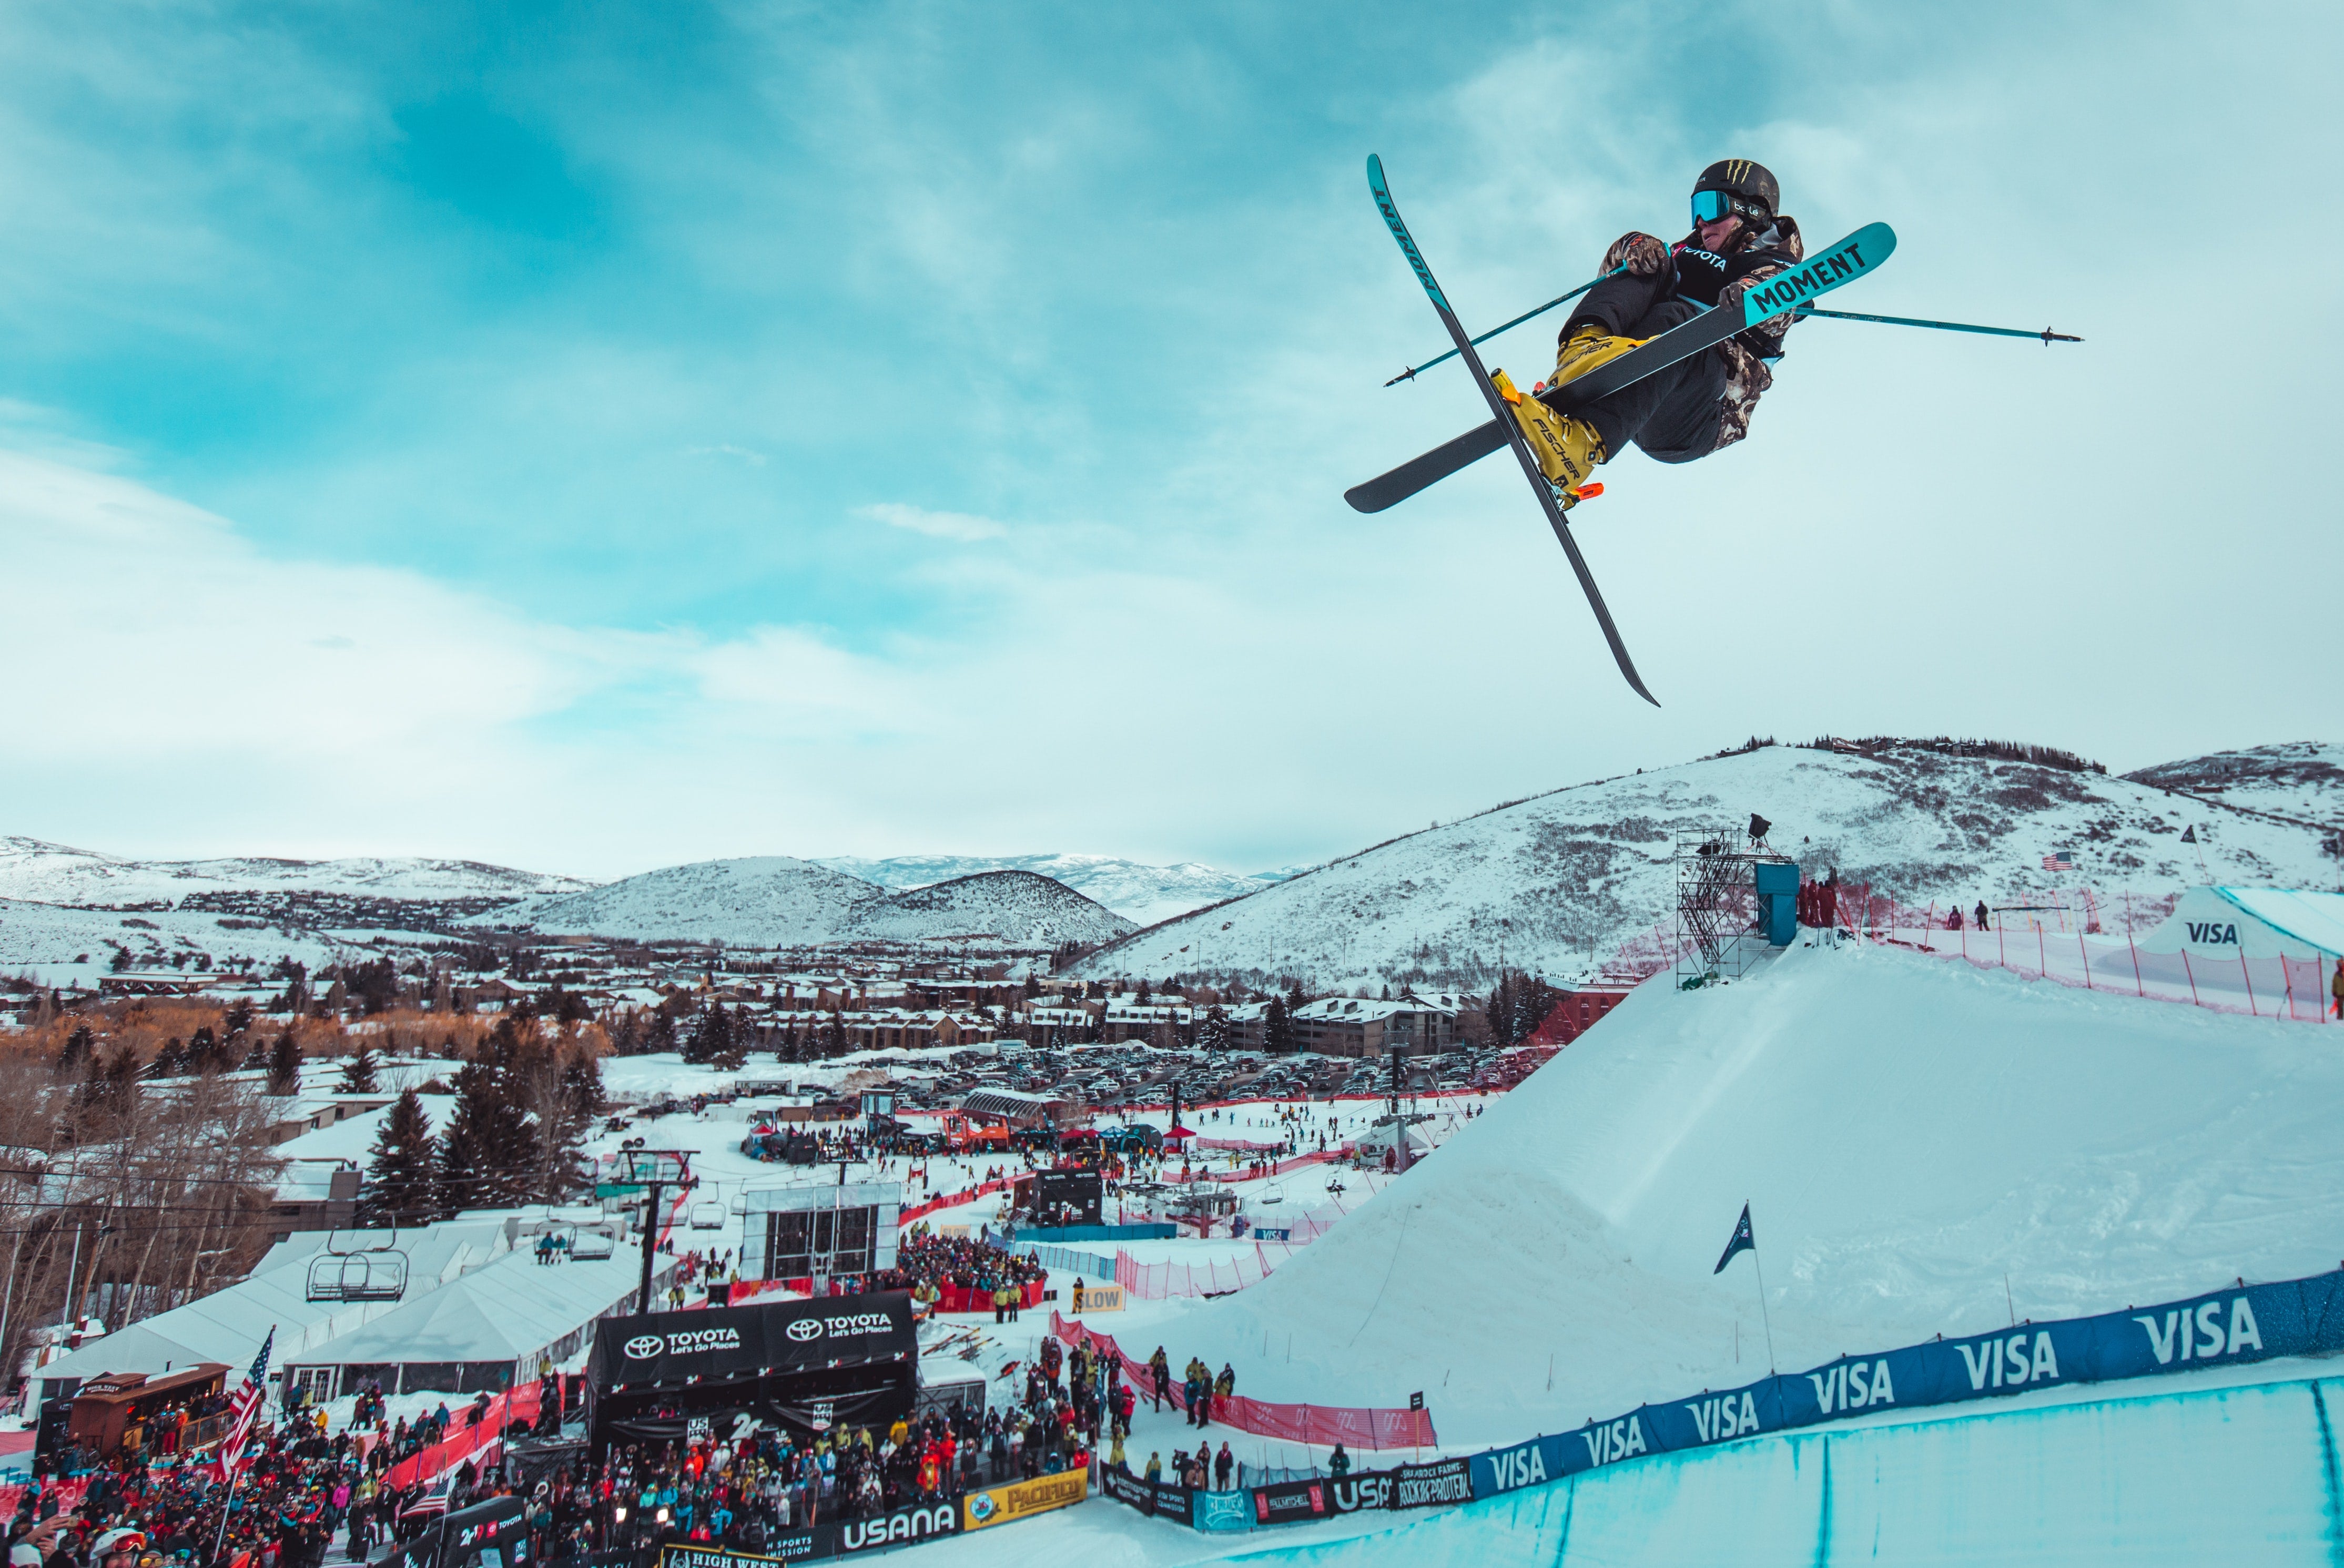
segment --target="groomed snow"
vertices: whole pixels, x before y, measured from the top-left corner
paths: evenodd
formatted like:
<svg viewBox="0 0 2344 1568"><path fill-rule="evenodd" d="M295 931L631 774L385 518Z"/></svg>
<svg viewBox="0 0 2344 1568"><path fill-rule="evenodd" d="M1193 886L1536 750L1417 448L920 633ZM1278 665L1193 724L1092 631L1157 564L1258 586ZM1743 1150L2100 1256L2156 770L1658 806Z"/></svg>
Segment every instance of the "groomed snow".
<svg viewBox="0 0 2344 1568"><path fill-rule="evenodd" d="M1247 1391L1269 1399L1390 1406L1422 1389L1450 1451L1561 1430L1637 1403L1745 1381L1765 1370L1765 1339L1751 1259L1712 1273L1745 1198L1753 1202L1777 1361L1784 1369L2021 1319L2100 1311L2247 1279L2290 1278L2332 1268L2344 1217L2344 1063L2322 1029L2089 993L1852 945L1795 947L1744 981L1688 993L1652 981L1394 1187L1258 1286L1217 1301L1182 1304L1162 1337L1239 1369Z"/></svg>

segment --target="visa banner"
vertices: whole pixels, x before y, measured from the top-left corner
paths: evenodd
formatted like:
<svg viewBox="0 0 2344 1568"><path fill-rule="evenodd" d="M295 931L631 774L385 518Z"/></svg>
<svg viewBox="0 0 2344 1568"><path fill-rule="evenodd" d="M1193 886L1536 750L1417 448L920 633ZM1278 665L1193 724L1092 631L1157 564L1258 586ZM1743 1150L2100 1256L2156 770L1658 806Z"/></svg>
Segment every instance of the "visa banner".
<svg viewBox="0 0 2344 1568"><path fill-rule="evenodd" d="M1611 1420L1476 1454L1470 1459L1471 1495L1484 1498L1655 1452L1682 1452L1763 1432L1799 1428L1884 1411L2008 1397L2032 1389L2133 1379L2214 1365L2344 1351L2344 1271L2292 1281L2239 1286L2183 1300L1842 1358L1803 1373L1771 1377L1741 1388L1638 1408Z"/></svg>

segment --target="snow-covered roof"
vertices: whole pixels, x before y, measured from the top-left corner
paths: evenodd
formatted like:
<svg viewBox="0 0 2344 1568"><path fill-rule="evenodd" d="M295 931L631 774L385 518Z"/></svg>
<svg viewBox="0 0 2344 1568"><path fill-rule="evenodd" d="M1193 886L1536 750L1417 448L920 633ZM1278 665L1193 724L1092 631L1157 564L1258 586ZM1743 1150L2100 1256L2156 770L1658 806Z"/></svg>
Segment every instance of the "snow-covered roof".
<svg viewBox="0 0 2344 1568"><path fill-rule="evenodd" d="M296 1359L342 1363L515 1361L540 1351L634 1295L640 1286L641 1259L621 1253L608 1259L572 1260L551 1266L540 1265L531 1252L513 1249L324 1346L325 1354Z"/></svg>

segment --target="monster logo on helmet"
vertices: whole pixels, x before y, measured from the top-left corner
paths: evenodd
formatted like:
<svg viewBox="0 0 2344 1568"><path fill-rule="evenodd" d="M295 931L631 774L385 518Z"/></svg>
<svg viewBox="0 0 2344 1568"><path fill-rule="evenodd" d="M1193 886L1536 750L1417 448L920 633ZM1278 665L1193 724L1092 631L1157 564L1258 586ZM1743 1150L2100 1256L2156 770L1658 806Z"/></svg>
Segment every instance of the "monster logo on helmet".
<svg viewBox="0 0 2344 1568"><path fill-rule="evenodd" d="M1732 214L1743 216L1753 229L1762 229L1772 223L1779 207L1780 194L1776 178L1763 166L1747 159L1725 159L1713 164L1701 174L1692 190L1692 208L1694 224L1715 221Z"/></svg>

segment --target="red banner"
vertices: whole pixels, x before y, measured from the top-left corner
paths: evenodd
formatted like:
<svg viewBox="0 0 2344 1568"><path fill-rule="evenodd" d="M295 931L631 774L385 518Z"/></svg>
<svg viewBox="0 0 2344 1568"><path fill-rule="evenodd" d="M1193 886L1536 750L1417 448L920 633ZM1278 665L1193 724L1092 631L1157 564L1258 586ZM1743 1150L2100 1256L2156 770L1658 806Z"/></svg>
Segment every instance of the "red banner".
<svg viewBox="0 0 2344 1568"><path fill-rule="evenodd" d="M1353 1451L1382 1452L1438 1446L1429 1410L1376 1409L1279 1403L1234 1396L1211 1401L1211 1420L1252 1434L1326 1447L1339 1443ZM1145 1361L1127 1355L1111 1337L1065 1320L1054 1310L1050 1326L1053 1337L1121 1359L1137 1387L1148 1374ZM1187 1408L1182 1384L1171 1384L1171 1401L1185 1411Z"/></svg>
<svg viewBox="0 0 2344 1568"><path fill-rule="evenodd" d="M390 1467L387 1479L392 1488L400 1490L436 1478L500 1439L506 1425L514 1422L534 1424L540 1410L540 1384L532 1380L493 1397L480 1420Z"/></svg>

